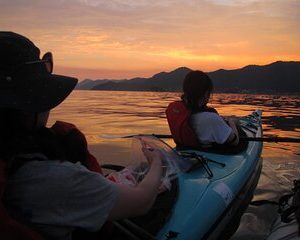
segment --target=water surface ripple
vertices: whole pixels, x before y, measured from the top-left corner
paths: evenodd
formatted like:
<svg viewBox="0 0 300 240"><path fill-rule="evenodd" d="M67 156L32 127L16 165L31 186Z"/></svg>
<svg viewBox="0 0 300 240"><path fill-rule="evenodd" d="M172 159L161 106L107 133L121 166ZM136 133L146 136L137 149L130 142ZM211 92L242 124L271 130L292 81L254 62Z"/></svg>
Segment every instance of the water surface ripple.
<svg viewBox="0 0 300 240"><path fill-rule="evenodd" d="M179 99L180 93L138 92L83 91L74 91L62 104L52 111L49 125L53 124L55 120L65 121L74 123L86 134L91 150L101 163L110 163L127 164L132 161L131 148L131 139L113 138L100 138L98 135L117 136L148 133L170 134L165 115L165 110L169 102ZM246 115L256 109L261 109L263 113L263 127L265 136L272 136L300 138L300 96L262 95L240 94L214 94L210 105L216 108L221 115L228 116L234 115L239 116ZM292 180L300 177L300 145L295 143L265 143L262 155L263 159L263 171L255 195L255 199L268 199L275 200L290 189ZM232 239L264 239L276 214L275 208L270 206L262 207L249 207L244 215L239 229ZM171 140L167 140L171 144L175 145Z"/></svg>

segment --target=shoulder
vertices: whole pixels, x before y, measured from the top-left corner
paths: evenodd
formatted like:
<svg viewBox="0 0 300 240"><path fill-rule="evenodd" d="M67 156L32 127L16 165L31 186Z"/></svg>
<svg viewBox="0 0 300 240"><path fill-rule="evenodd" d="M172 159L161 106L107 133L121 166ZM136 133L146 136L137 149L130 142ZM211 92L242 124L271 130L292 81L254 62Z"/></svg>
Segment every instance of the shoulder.
<svg viewBox="0 0 300 240"><path fill-rule="evenodd" d="M57 160L45 160L41 161L31 161L23 166L15 172L15 174L9 178L9 183L16 187L13 189L25 190L33 195L39 196L38 199L42 195L48 195L55 194L63 196L68 195L80 195L86 192L102 192L105 190L114 191L115 187L113 183L108 180L99 173L90 171L86 167L79 163L64 162ZM50 187L52 192L47 191Z"/></svg>
<svg viewBox="0 0 300 240"><path fill-rule="evenodd" d="M37 161L33 160L21 167L9 180L6 193L7 202L15 202L21 210L34 206L31 210L32 217L29 220L33 223L39 223L55 225L73 226L77 226L94 231L99 229L107 218L118 197L118 189L116 185L104 178L101 174L90 171L79 163L64 162L52 160Z"/></svg>
<svg viewBox="0 0 300 240"><path fill-rule="evenodd" d="M30 181L39 182L40 179L45 185L48 181L49 184L57 182L61 182L65 186L73 184L71 179L98 178L102 178L101 174L90 171L84 166L80 163L74 163L66 161L56 160L32 160L25 164L19 169L15 173L11 178L18 181L23 182Z"/></svg>
<svg viewBox="0 0 300 240"><path fill-rule="evenodd" d="M223 121L223 120L217 113L211 112L198 112L200 113L195 113L191 115L191 119L194 120L198 120L202 119L200 120L215 121Z"/></svg>
<svg viewBox="0 0 300 240"><path fill-rule="evenodd" d="M41 169L39 170L46 169L56 170L67 171L88 171L82 164L78 163L73 163L68 161L64 161L57 159L59 160L32 160L22 166L22 171L27 171L31 169ZM52 173L56 173L58 172L54 172Z"/></svg>
<svg viewBox="0 0 300 240"><path fill-rule="evenodd" d="M209 131L216 132L224 132L224 129L226 132L230 132L230 128L231 129L226 123L223 118L216 113L212 112L201 112L192 115L190 121L193 127L202 131L211 132Z"/></svg>

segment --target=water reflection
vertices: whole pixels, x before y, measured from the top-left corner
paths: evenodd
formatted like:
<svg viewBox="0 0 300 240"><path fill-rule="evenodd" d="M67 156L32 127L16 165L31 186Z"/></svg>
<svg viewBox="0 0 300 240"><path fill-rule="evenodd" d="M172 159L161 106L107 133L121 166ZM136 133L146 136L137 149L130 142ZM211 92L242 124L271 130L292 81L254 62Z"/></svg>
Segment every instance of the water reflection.
<svg viewBox="0 0 300 240"><path fill-rule="evenodd" d="M180 98L180 93L139 92L120 92L98 91L74 91L70 97L52 112L50 124L56 119L65 121L74 122L87 136L89 143L95 145L102 149L105 140L98 137L99 134L123 135L129 135L143 133L149 134L154 133L169 134L165 113L168 103ZM256 109L263 109L263 122L264 134L268 136L275 135L282 137L300 137L300 116L299 112L300 100L300 96L286 96L262 95L240 94L214 94L212 98L212 106L218 109L219 113L226 116L232 115L243 116ZM288 152L295 155L299 155L298 144L271 144L269 143L264 146L268 156L270 151L280 153L281 151ZM123 148L129 148L124 141L111 140L116 149ZM105 161L111 160L108 154L106 154Z"/></svg>
<svg viewBox="0 0 300 240"><path fill-rule="evenodd" d="M109 139L99 138L100 134L113 135L130 135L143 133L148 134L154 133L169 134L169 131L165 115L165 110L169 102L179 99L180 93L122 92L96 91L74 91L69 98L53 111L48 125L54 124L55 119L74 123L86 134L91 150L102 163L127 164L132 160L130 139ZM212 106L218 109L219 113L226 116L234 115L239 116L246 115L256 109L263 109L263 126L265 135L276 135L282 137L291 137L300 138L300 115L299 111L300 101L300 96L284 96L237 94L214 94L212 100ZM290 188L292 179L300 178L300 155L299 144L293 143L265 143L262 155L264 159L263 170L255 195L255 199L276 199ZM251 235L256 239L263 239L269 225L276 213L275 209L249 207L243 218L241 226L234 239L249 239ZM174 145L173 140L166 140L170 145ZM251 231L247 230L250 225Z"/></svg>

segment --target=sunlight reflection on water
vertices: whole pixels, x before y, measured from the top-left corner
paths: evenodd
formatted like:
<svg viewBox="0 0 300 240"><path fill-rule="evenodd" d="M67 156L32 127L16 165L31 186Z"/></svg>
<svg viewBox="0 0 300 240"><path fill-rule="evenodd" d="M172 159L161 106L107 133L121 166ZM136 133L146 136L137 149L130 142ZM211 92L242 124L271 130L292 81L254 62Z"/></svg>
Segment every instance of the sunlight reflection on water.
<svg viewBox="0 0 300 240"><path fill-rule="evenodd" d="M129 135L143 133L152 134L150 133L170 134L165 116L165 109L168 103L179 98L180 94L176 93L138 92L120 92L98 91L74 91L68 99L55 109L51 113L50 125L57 119L74 123L86 134L88 141L91 145L100 145L107 141L98 137L99 134L114 135ZM293 96L250 95L242 94L214 94L212 100L212 106L218 109L219 113L226 116L232 115L241 116L246 115L256 109L263 109L263 121L264 135L276 135L280 137L300 137L300 116L299 111L300 101L300 97ZM280 144L266 143L265 150L272 150L272 152L264 151L264 154L268 155L281 154L281 149L292 155L300 153L297 144ZM126 143L120 139L111 140L111 142L116 148L121 147L125 147ZM111 161L111 158L106 158L99 156L104 162Z"/></svg>
<svg viewBox="0 0 300 240"><path fill-rule="evenodd" d="M154 133L163 134L170 134L165 115L165 110L169 102L179 99L180 93L136 92L83 91L74 91L66 101L52 111L49 125L53 124L55 120L60 120L74 123L86 134L91 150L102 163L111 163L126 164L130 162L131 156L131 139L114 138L110 139L100 138L99 135L123 136L143 133L150 134ZM299 111L300 101L300 96L287 96L236 94L214 94L212 98L212 106L216 108L221 115L228 116L232 115L240 116L246 115L256 109L263 109L263 127L265 136L274 135L281 137L289 137L300 138L300 115ZM293 143L265 143L262 155L264 160L263 171L255 197L257 199L277 199L280 194L290 189L291 181L300 177L300 153L299 144ZM266 234L269 224L275 213L266 207L261 210L250 206L242 219L245 226L241 225L241 230L236 235L236 239L240 239L245 236L249 238L255 233L255 239L261 239ZM174 145L172 141L168 140L169 144ZM247 231L251 225L251 232Z"/></svg>

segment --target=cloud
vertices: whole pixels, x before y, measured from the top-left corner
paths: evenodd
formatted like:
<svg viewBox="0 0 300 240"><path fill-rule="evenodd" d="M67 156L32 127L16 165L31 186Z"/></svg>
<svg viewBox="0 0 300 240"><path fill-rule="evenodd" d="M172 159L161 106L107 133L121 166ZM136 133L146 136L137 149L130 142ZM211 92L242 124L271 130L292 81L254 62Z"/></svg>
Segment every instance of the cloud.
<svg viewBox="0 0 300 240"><path fill-rule="evenodd" d="M211 2L217 5L235 6L242 6L249 5L256 2L258 2L261 0L207 0L205 1Z"/></svg>
<svg viewBox="0 0 300 240"><path fill-rule="evenodd" d="M89 6L96 7L103 7L110 8L116 10L139 10L145 8L162 7L166 7L170 6L175 3L182 2L192 2L189 0L185 0L187 1L181 0L162 0L158 1L154 0L138 0L140 1L132 0L112 0L108 1L104 0L78 0L79 2Z"/></svg>
<svg viewBox="0 0 300 240"><path fill-rule="evenodd" d="M292 0L202 0L138 0L54 0L50 1L30 0L0 0L0 29L16 31L29 37L44 51L53 50L57 65L77 68L100 69L122 69L132 73L136 69L140 71L150 69L168 69L182 65L193 66L201 65L201 69L210 70L218 64L221 69L230 62L231 65L241 66L245 64L276 60L281 57L292 59L300 59L300 31L299 27L300 17L300 1Z"/></svg>

